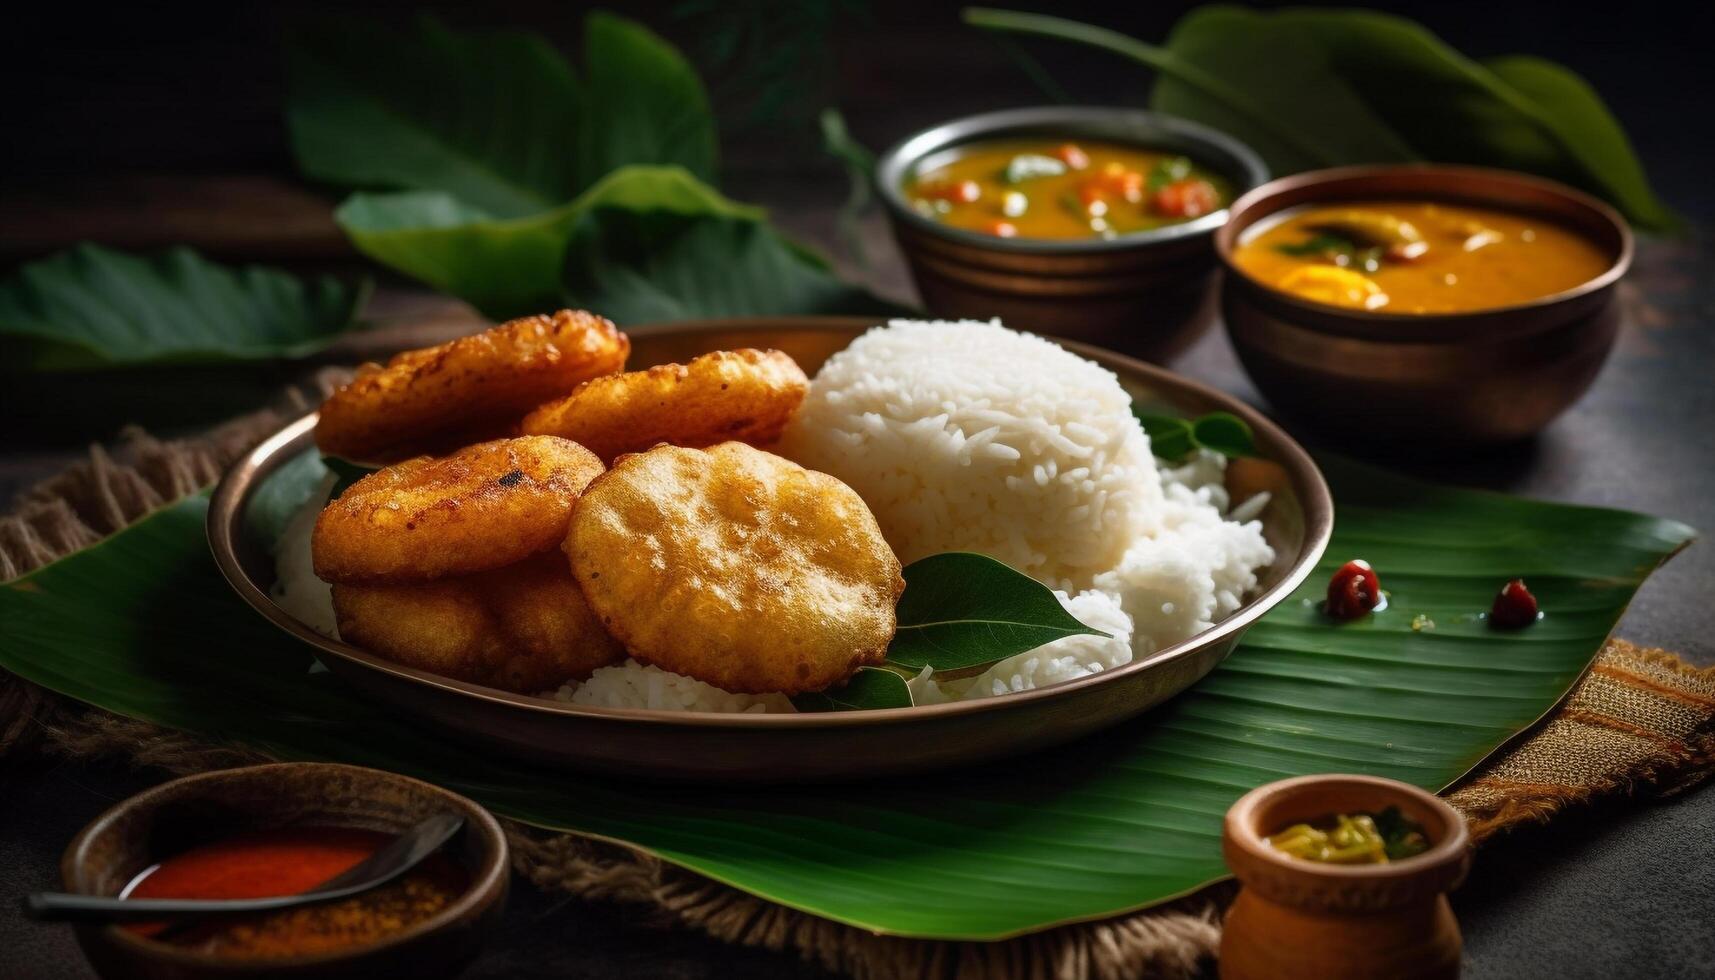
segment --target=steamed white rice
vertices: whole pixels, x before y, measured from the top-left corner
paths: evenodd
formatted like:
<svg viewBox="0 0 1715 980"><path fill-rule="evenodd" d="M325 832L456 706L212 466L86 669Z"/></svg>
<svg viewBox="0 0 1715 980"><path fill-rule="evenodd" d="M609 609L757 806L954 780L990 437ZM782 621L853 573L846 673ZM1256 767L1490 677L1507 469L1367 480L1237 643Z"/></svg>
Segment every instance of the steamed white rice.
<svg viewBox="0 0 1715 980"><path fill-rule="evenodd" d="M995 323L896 322L867 332L824 364L782 442L782 453L810 468L834 474L864 497L903 564L946 550L985 553L1056 588L1079 592L1122 559L1128 543L1147 530L1162 498L1146 436L1130 411L1131 400L1113 373L1040 337L1011 331Z"/></svg>
<svg viewBox="0 0 1715 980"><path fill-rule="evenodd" d="M1050 586L1073 616L1114 638L1071 637L1002 661L977 678L939 682L928 673L909 682L918 703L1013 693L1117 667L1202 631L1237 609L1273 555L1254 516L1265 501L1246 501L1247 520L1228 520L1223 456L1201 451L1179 466L1157 465L1128 395L1114 374L1043 339L989 323L896 321L868 332L824 364L782 444L785 454L847 482L862 495L903 562L951 549L992 555Z"/></svg>
<svg viewBox="0 0 1715 980"><path fill-rule="evenodd" d="M597 669L587 681L564 685L549 696L572 704L601 707L723 712L728 713L790 713L796 709L784 694L751 695L731 693L704 682L628 658L621 664Z"/></svg>

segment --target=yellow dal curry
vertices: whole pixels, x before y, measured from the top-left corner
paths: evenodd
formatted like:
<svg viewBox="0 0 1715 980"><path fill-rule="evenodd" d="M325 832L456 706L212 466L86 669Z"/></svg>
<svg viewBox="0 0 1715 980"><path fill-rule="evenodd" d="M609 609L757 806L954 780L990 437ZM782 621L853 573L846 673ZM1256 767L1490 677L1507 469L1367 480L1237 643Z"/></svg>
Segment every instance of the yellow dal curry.
<svg viewBox="0 0 1715 980"><path fill-rule="evenodd" d="M1287 211L1279 220L1251 229L1233 255L1234 263L1253 279L1286 293L1331 305L1402 314L1458 313L1511 306L1566 291L1598 276L1611 267L1614 258L1585 237L1544 219L1481 207L1421 202L1383 201L1331 203Z"/></svg>

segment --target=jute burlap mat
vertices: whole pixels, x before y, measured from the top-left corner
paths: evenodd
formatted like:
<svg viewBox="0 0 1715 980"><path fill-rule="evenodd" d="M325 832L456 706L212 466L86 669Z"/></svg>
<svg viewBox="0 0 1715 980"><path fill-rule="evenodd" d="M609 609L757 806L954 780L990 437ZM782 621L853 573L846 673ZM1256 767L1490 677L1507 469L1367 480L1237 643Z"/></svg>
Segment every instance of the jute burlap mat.
<svg viewBox="0 0 1715 980"><path fill-rule="evenodd" d="M561 889L587 899L619 901L649 908L661 922L697 929L723 941L789 952L855 978L1122 978L1191 976L1216 953L1229 886L1217 886L1182 902L1102 922L1073 925L999 943L936 942L879 936L783 908L621 847L509 824L516 869L540 887ZM1671 654L1613 640L1561 709L1529 737L1483 767L1448 797L1466 815L1479 842L1520 822L1545 821L1566 807L1608 794L1677 793L1708 777L1715 762L1715 669L1697 671ZM164 443L132 430L115 453L93 447L88 460L30 490L0 522L0 580L10 579L113 533L149 511L209 485L230 460L282 422L294 405L232 422L197 440ZM75 759L117 758L175 774L263 761L264 756L101 712L0 673L0 755L44 754Z"/></svg>

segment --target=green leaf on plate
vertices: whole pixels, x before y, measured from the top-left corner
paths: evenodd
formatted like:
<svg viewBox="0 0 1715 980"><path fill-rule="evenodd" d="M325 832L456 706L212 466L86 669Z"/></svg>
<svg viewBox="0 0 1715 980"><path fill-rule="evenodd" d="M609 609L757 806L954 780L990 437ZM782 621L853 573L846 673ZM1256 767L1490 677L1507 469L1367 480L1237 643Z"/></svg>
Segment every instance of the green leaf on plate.
<svg viewBox="0 0 1715 980"><path fill-rule="evenodd" d="M1153 456L1177 463L1198 448L1210 449L1229 458L1255 455L1254 436L1248 424L1238 417L1226 412L1213 412L1193 420L1144 412L1134 408L1134 412L1150 439Z"/></svg>
<svg viewBox="0 0 1715 980"><path fill-rule="evenodd" d="M183 365L224 361L261 361L302 356L317 351L353 325L367 295L367 283L351 286L327 276L305 281L285 272L260 266L228 267L207 260L188 248L141 257L85 243L23 267L0 283L0 342L6 346L6 368L48 371L88 370L137 365Z"/></svg>
<svg viewBox="0 0 1715 980"><path fill-rule="evenodd" d="M1071 635L1109 635L1089 628L1068 613L1049 588L998 560L974 553L948 552L916 560L902 571L907 585L897 607L898 625L886 659L889 663L917 670L927 666L939 671L965 670L984 666Z"/></svg>
<svg viewBox="0 0 1715 980"><path fill-rule="evenodd" d="M906 680L898 673L883 668L863 667L856 672L848 683L842 687L820 692L808 692L794 696L791 701L799 711L812 712L863 710L911 707L913 702Z"/></svg>
<svg viewBox="0 0 1715 980"><path fill-rule="evenodd" d="M1238 417L1226 412L1213 412L1197 418L1192 424L1192 435L1195 442L1200 446L1231 458L1255 455L1254 436L1248 424Z"/></svg>
<svg viewBox="0 0 1715 980"><path fill-rule="evenodd" d="M1534 57L1508 57L1479 62L1465 57L1420 25L1401 17L1361 10L1305 8L1266 11L1212 4L1190 11L1175 25L1164 45L1150 45L1113 31L1054 17L983 8L967 9L966 21L991 30L1029 34L1093 46L1135 61L1158 72L1150 106L1230 132L1262 155L1276 175L1345 164L1430 160L1517 169L1566 181L1607 199L1643 228L1673 228L1679 220L1656 198L1622 128L1589 85L1565 67Z"/></svg>
<svg viewBox="0 0 1715 980"><path fill-rule="evenodd" d="M1195 447L1191 422L1181 417L1136 413L1145 432L1150 437L1152 455L1170 461L1178 461L1189 455Z"/></svg>
<svg viewBox="0 0 1715 980"><path fill-rule="evenodd" d="M1224 811L1243 792L1274 779L1327 771L1369 773L1440 791L1554 707L1584 672L1644 577L1694 535L1682 524L1618 511L1557 505L1420 484L1365 467L1323 459L1339 508L1333 541L1315 575L1252 628L1232 655L1190 691L1136 720L1059 749L1001 763L856 784L684 787L546 771L445 738L425 740L420 723L384 710L330 673L309 673L309 651L241 603L215 570L204 537L205 499L182 500L105 541L0 589L0 666L36 684L124 715L263 750L281 758L337 760L409 773L469 795L498 813L540 826L614 839L771 901L868 930L908 936L985 940L1097 918L1170 900L1225 877L1219 842ZM1353 556L1371 560L1392 594L1388 611L1350 624L1332 625L1315 607L1329 573ZM1479 618L1501 582L1523 576L1546 615L1523 632L1496 633ZM280 471L306 497L326 471L311 457ZM1420 613L1437 622L1434 631L1409 628Z"/></svg>

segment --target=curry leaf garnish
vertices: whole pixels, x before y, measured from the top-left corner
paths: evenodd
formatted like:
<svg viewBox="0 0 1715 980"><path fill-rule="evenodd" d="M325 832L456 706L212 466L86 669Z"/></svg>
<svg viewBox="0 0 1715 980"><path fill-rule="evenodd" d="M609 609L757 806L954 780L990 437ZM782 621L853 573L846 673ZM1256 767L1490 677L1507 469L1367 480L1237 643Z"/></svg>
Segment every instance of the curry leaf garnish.
<svg viewBox="0 0 1715 980"><path fill-rule="evenodd" d="M1140 423L1150 439L1152 453L1157 457L1171 461L1177 461L1189 455L1195 447L1193 439L1191 422L1184 418L1137 413Z"/></svg>
<svg viewBox="0 0 1715 980"><path fill-rule="evenodd" d="M1238 417L1226 412L1213 412L1200 417L1192 423L1192 437L1197 445L1229 457L1255 456L1254 436L1248 424Z"/></svg>
<svg viewBox="0 0 1715 980"><path fill-rule="evenodd" d="M1356 244L1344 237L1325 233L1320 233L1299 242L1283 243L1274 246L1276 251L1291 256L1310 256L1326 254L1350 254L1358 250Z"/></svg>
<svg viewBox="0 0 1715 980"><path fill-rule="evenodd" d="M1049 588L997 560L975 553L949 552L922 558L903 569L906 587L897 607L898 626L886 657L889 663L916 670L926 666L938 671L962 670L984 666L1071 635L1109 635L1089 628L1068 613Z"/></svg>
<svg viewBox="0 0 1715 980"><path fill-rule="evenodd" d="M1380 269L1385 251L1381 246L1361 247L1346 237L1328 233L1319 233L1299 242L1278 244L1273 247L1277 252L1296 257L1323 257L1342 267L1356 267L1372 274Z"/></svg>
<svg viewBox="0 0 1715 980"><path fill-rule="evenodd" d="M1254 436L1248 424L1238 417L1226 412L1215 412L1193 419L1141 412L1133 409L1150 441L1153 455L1171 462L1179 462L1199 448L1213 451L1230 458L1255 455Z"/></svg>
<svg viewBox="0 0 1715 980"><path fill-rule="evenodd" d="M863 667L858 669L844 686L820 692L807 692L794 696L791 700L799 712L814 712L864 710L911 707L913 702L906 680L898 673L883 668Z"/></svg>

